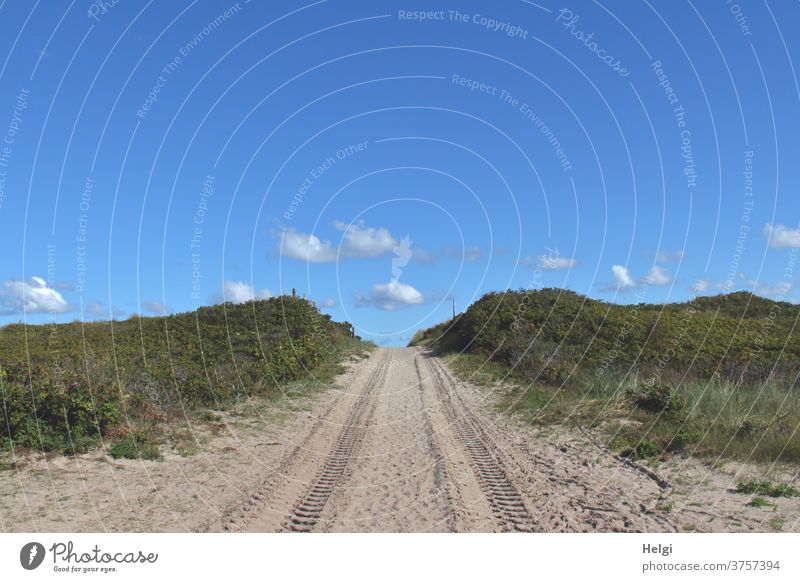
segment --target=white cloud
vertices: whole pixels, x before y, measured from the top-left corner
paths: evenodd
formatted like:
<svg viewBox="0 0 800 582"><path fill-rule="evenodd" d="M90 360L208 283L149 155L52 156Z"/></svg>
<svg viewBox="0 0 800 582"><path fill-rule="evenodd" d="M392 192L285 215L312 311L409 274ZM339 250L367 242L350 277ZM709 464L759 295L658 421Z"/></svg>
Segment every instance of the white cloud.
<svg viewBox="0 0 800 582"><path fill-rule="evenodd" d="M556 255L539 255L537 258L537 265L540 269L549 271L564 270L569 270L576 266L577 263L575 259Z"/></svg>
<svg viewBox="0 0 800 582"><path fill-rule="evenodd" d="M92 300L86 307L85 312L91 316L100 317L104 315L108 314L108 310L104 308L103 304L97 300Z"/></svg>
<svg viewBox="0 0 800 582"><path fill-rule="evenodd" d="M390 252L399 243L385 227L366 227L363 221L350 224L338 221L334 223L336 229L343 232L343 241L341 245L341 254L346 257L374 258Z"/></svg>
<svg viewBox="0 0 800 582"><path fill-rule="evenodd" d="M764 226L763 235L767 240L770 247L777 249L783 249L800 247L800 228L793 229L781 224L773 225L768 223Z"/></svg>
<svg viewBox="0 0 800 582"><path fill-rule="evenodd" d="M321 307L326 308L331 308L336 306L337 304L336 300L332 298L324 298L320 303Z"/></svg>
<svg viewBox="0 0 800 582"><path fill-rule="evenodd" d="M268 299L274 296L270 290L266 289L256 292L252 286L242 281L231 281L225 280L222 285L222 296L224 301L228 301L234 303L244 303L256 299Z"/></svg>
<svg viewBox="0 0 800 582"><path fill-rule="evenodd" d="M656 255L656 261L660 263L666 263L671 262L678 261L682 260L685 256L685 251L659 251Z"/></svg>
<svg viewBox="0 0 800 582"><path fill-rule="evenodd" d="M737 278L741 280L741 286L752 291L753 293L774 299L787 300L787 296L792 295L796 286L793 281L782 281L772 284L750 278L744 273L739 273ZM723 293L731 293L737 285L732 279L728 279L721 281L712 282L707 279L699 279L691 286L691 290L696 293L704 293L708 291L712 291Z"/></svg>
<svg viewBox="0 0 800 582"><path fill-rule="evenodd" d="M84 309L84 316L88 315L94 318L105 319L117 319L124 316L125 312L121 309L113 305L109 310L100 300L95 299L89 302Z"/></svg>
<svg viewBox="0 0 800 582"><path fill-rule="evenodd" d="M619 265L612 265L612 275L614 279L614 284L610 286L611 289L626 290L635 287L635 282L631 276L629 271L626 267Z"/></svg>
<svg viewBox="0 0 800 582"><path fill-rule="evenodd" d="M300 260L318 263L335 261L339 255L343 258L373 258L384 255L391 251L399 243L385 227L366 227L363 221L351 224L336 221L333 226L342 233L342 243L337 249L330 240L323 240L313 234L303 233L291 228L284 229L282 235L282 242L279 249L281 255Z"/></svg>
<svg viewBox="0 0 800 582"><path fill-rule="evenodd" d="M163 302L151 300L147 300L142 302L142 309L147 312L151 314L158 315L165 315L171 312L171 311Z"/></svg>
<svg viewBox="0 0 800 582"><path fill-rule="evenodd" d="M64 313L70 311L72 307L57 290L47 287L46 281L39 277L31 277L31 283L18 280L9 280L4 282L3 287L0 291L0 312L7 314L16 313Z"/></svg>
<svg viewBox="0 0 800 582"><path fill-rule="evenodd" d="M464 250L464 260L471 262L479 260L482 256L482 252L480 248L476 247L470 247Z"/></svg>
<svg viewBox="0 0 800 582"><path fill-rule="evenodd" d="M100 300L95 299L89 302L84 309L84 315L88 315L100 319L117 319L124 316L125 312L121 309L113 305L109 310Z"/></svg>
<svg viewBox="0 0 800 582"><path fill-rule="evenodd" d="M391 280L389 283L372 285L369 294L365 296L357 292L355 294L356 305L359 307L372 306L387 311L395 311L413 305L423 304L425 300L423 295L417 289L410 285L398 282L397 280Z"/></svg>
<svg viewBox="0 0 800 582"><path fill-rule="evenodd" d="M670 272L662 267L657 266L653 266L644 279L647 284L655 286L665 286L670 284L673 280L672 275Z"/></svg>
<svg viewBox="0 0 800 582"><path fill-rule="evenodd" d="M422 265L429 265L434 263L439 259L436 253L415 245L413 249L413 254L411 258L411 262Z"/></svg>
<svg viewBox="0 0 800 582"><path fill-rule="evenodd" d="M783 297L792 293L795 286L793 282L789 281L782 281L774 284L770 284L765 282L747 277L743 272L742 277L744 284L751 288L752 292L760 295L769 297L774 299Z"/></svg>
<svg viewBox="0 0 800 582"><path fill-rule="evenodd" d="M470 262L474 262L480 260L482 256L482 252L479 247L475 246L459 249L448 245L443 248L443 253L447 256Z"/></svg>
<svg viewBox="0 0 800 582"><path fill-rule="evenodd" d="M772 298L782 298L791 293L794 287L793 283L786 281L782 281L772 285L760 282L755 282L754 288L754 292L760 295L763 295Z"/></svg>
<svg viewBox="0 0 800 582"><path fill-rule="evenodd" d="M282 256L314 263L333 262L340 258L377 258L391 253L402 244L387 228L366 226L363 221L352 223L335 221L332 226L343 234L341 242L338 247L330 240L320 238L313 234L300 232L292 228L285 228L282 232L282 240L278 250ZM442 251L444 255L470 262L479 261L483 256L482 250L476 246L460 249L450 246L445 246ZM425 265L434 264L438 260L437 253L414 245L410 260L418 264Z"/></svg>
<svg viewBox="0 0 800 582"><path fill-rule="evenodd" d="M288 228L283 231L283 235L280 247L280 253L287 257L310 262L330 262L336 260L336 253L330 241L320 239L315 235L298 232L294 229Z"/></svg>

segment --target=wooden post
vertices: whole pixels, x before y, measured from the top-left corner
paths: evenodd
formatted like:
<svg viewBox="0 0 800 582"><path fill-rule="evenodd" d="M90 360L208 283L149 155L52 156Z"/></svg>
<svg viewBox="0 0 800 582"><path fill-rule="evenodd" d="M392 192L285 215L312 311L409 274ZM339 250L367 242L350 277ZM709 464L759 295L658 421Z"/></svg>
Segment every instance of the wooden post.
<svg viewBox="0 0 800 582"><path fill-rule="evenodd" d="M292 288L292 297L295 298L296 298L296 289L294 288Z"/></svg>

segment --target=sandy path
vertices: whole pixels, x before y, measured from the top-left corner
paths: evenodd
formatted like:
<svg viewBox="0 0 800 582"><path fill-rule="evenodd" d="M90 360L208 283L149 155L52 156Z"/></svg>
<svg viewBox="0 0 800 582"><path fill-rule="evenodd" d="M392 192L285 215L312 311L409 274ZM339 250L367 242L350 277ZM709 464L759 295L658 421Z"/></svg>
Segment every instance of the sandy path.
<svg viewBox="0 0 800 582"><path fill-rule="evenodd" d="M167 450L161 462L113 461L98 451L74 458L30 454L17 462L18 469L0 471L0 528L4 531L352 531L424 532L527 531L794 531L800 529L800 499L778 499L768 509L746 506L750 498L731 491L732 483L753 468L730 464L722 469L709 467L698 460L676 458L658 468L670 485L642 467L624 462L579 432L536 430L494 410L491 391L460 382L438 361L415 349L379 349L337 379L337 386L309 397L227 413L213 432L207 425L193 427L199 451L186 457Z"/></svg>
<svg viewBox="0 0 800 582"><path fill-rule="evenodd" d="M462 453L455 448L451 440L441 438L448 430L443 417L436 413L436 404L431 398L431 386L420 375L417 363L417 353L412 350L392 350L390 381L385 382L377 398L375 413L366 431L364 442L358 454L353 460L337 494L332 497L319 525L323 531L395 531L442 532L479 528L475 516L481 516L485 525L491 515ZM469 512L464 507L476 503L484 505ZM466 480L467 488L461 486Z"/></svg>
<svg viewBox="0 0 800 582"><path fill-rule="evenodd" d="M606 455L606 464L587 460L584 450L523 439L509 427L498 425L474 388L458 383L439 362L414 349L378 350L353 379L347 391L352 396L331 409L307 445L286 459L280 479L246 505L225 527L253 531L399 531L426 532L469 531L630 531L675 529L666 518L652 511L663 497L658 484L642 473Z"/></svg>

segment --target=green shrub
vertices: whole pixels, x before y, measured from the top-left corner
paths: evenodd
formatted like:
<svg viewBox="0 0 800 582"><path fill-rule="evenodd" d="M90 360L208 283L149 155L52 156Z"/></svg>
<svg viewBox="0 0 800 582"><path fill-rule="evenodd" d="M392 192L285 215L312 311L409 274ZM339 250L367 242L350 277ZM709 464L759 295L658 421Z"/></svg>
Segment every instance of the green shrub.
<svg viewBox="0 0 800 582"><path fill-rule="evenodd" d="M635 461L648 459L657 457L664 453L663 449L653 442L644 440L635 445L633 448L622 452L622 455L627 457Z"/></svg>
<svg viewBox="0 0 800 582"><path fill-rule="evenodd" d="M10 325L0 329L0 449L15 446L74 454L84 452L125 418L137 426L154 426L197 409L220 409L254 395L275 396L283 384L302 378L326 358L336 359L342 346L351 340L351 328L320 313L311 302L296 297L278 297L273 299L203 307L193 312L153 318L132 318L126 321L74 323L44 326ZM129 454L121 442L118 453Z"/></svg>
<svg viewBox="0 0 800 582"><path fill-rule="evenodd" d="M68 450L77 444L79 449L90 439L96 438L108 427L120 419L119 398L117 391L106 385L92 385L84 375L70 370L56 370L40 365L29 370L22 366L1 367L3 415L0 419L0 434L20 446L45 450Z"/></svg>
<svg viewBox="0 0 800 582"><path fill-rule="evenodd" d="M641 410L656 414L664 414L673 417L678 417L685 414L686 410L686 401L684 397L678 393L676 389L664 383L649 381L630 389L628 393L629 397L634 405Z"/></svg>
<svg viewBox="0 0 800 582"><path fill-rule="evenodd" d="M560 288L487 293L456 318L415 334L413 344L426 346L438 354L456 355L451 364L457 375L496 387L496 379L510 380L499 400L503 410L518 413L539 424L564 423L601 427L617 450L644 457L662 451L771 462L800 463L800 402L796 379L800 369L800 305L772 301L743 291L714 297L698 297L687 303L618 305L600 301ZM633 445L644 438L655 446L638 450ZM639 382L645 376L659 381Z"/></svg>
<svg viewBox="0 0 800 582"><path fill-rule="evenodd" d="M128 459L161 460L161 455L158 444L145 434L141 433L132 433L124 437L120 440L107 449L109 456L117 459L123 458Z"/></svg>
<svg viewBox="0 0 800 582"><path fill-rule="evenodd" d="M532 378L542 371L546 381L562 383L565 375L593 379L605 374L620 377L631 372L657 369L683 377L707 380L715 376L729 380L761 381L774 375L776 364L783 382L800 370L800 329L792 324L800 315L800 306L768 300L746 292L710 297L699 297L687 303L618 305L596 300L564 289L542 289L486 293L453 321L447 321L415 335L414 344L429 346L440 352L458 352L463 351L489 357ZM764 338L765 320L770 324L770 337ZM555 367L545 371L544 363Z"/></svg>
<svg viewBox="0 0 800 582"><path fill-rule="evenodd" d="M800 495L800 493L795 487L783 483L775 484L767 480L740 480L737 485L737 492L745 494L756 494L765 495L771 497L794 497Z"/></svg>
<svg viewBox="0 0 800 582"><path fill-rule="evenodd" d="M99 443L99 439L97 436L93 436L78 434L72 434L66 446L62 451L65 456L71 456L83 454L97 447Z"/></svg>

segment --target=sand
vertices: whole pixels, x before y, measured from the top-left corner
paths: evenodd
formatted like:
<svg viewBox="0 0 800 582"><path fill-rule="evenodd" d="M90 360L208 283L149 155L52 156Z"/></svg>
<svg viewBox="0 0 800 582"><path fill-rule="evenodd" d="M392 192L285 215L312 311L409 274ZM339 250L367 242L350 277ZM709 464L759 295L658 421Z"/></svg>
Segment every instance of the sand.
<svg viewBox="0 0 800 582"><path fill-rule="evenodd" d="M776 499L770 507L748 507L751 497L734 492L737 479L761 475L759 467L739 464L715 465L677 457L654 469L618 458L587 435L567 428L543 432L495 411L492 392L456 380L440 362L416 349L377 349L368 360L353 363L330 390L268 406L247 406L226 414L217 425L199 424L192 427L198 452L186 456L166 450L162 461L112 460L99 451L72 458L29 453L17 459L16 469L0 471L0 531L251 531L388 532L619 531L800 531L800 499Z"/></svg>

